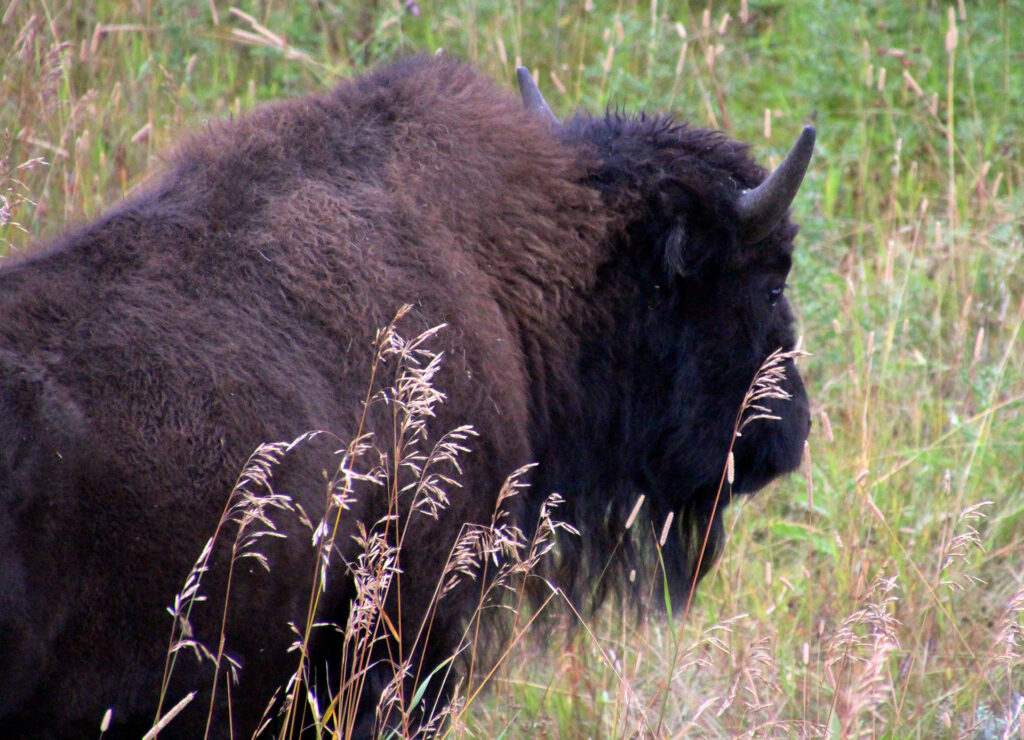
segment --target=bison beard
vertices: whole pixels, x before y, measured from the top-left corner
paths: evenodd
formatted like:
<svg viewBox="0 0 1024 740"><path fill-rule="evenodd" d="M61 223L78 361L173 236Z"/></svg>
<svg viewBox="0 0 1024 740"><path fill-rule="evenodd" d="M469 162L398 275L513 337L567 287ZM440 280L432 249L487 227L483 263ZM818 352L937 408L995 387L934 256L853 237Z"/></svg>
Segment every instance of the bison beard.
<svg viewBox="0 0 1024 740"><path fill-rule="evenodd" d="M389 615L404 636L414 636L462 524L490 521L503 478L524 463L537 462L528 491L517 497L513 516L529 532L549 491L567 499L559 515L584 533L561 541L552 568L575 599L595 603L651 554L644 542L674 513L664 552L672 588L684 594L720 545L719 513L731 494L749 493L798 465L809 424L807 400L795 367L787 359L782 387L792 399L766 402L778 420L753 422L735 442L735 480L718 495L736 416L753 377L770 352L794 348L793 317L782 293L797 234L786 213L811 153L809 129L769 185L743 145L661 116L580 115L560 124L522 72L526 105L454 60L418 57L379 69L326 93L263 107L241 120L218 123L187 141L149 188L27 258L7 258L0 279L0 735L92 737L106 708L114 708L110 736L137 736L153 722L170 624L165 610L215 526L238 472L256 445L323 428L346 440L356 435L370 376L374 333L408 303L407 334L447 323L435 341L446 357L436 384L450 397L429 424L433 436L470 422L479 434L444 516L414 518L404 549L401 612ZM268 541L269 576L252 563L234 573L226 650L241 663L240 683L231 690L235 734L250 735L274 691L295 668L286 623L305 624L313 559L308 530L292 516L276 522L287 538ZM320 437L291 451L274 473L275 485L316 517L336 444ZM355 559L357 522L376 522L387 504L368 494L356 500L340 524L334 570L316 620L344 625L353 594L341 563ZM436 606L428 646L416 655L428 672L449 654L477 597L459 590ZM168 702L193 689L209 692L209 669L181 655ZM207 720L201 696L160 734L195 737ZM222 603L197 604L193 617L200 639L216 640ZM335 639L326 634L312 649L311 664L320 677L336 670ZM216 547L203 591L222 594L230 543ZM375 694L390 676L384 660L370 676L364 720L369 733ZM623 525L640 492L647 521L623 544ZM226 692L219 691L211 736L228 735ZM373 409L366 426L386 438L387 417Z"/></svg>

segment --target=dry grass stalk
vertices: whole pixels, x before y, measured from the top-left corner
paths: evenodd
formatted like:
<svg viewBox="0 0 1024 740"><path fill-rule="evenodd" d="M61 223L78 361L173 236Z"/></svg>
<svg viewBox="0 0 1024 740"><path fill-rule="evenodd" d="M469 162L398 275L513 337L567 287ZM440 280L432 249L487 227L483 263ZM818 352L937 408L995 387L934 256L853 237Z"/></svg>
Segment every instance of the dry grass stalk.
<svg viewBox="0 0 1024 740"><path fill-rule="evenodd" d="M271 484L272 471L284 455L294 447L314 437L318 433L306 433L290 442L267 443L260 446L250 457L232 490L214 534L207 542L186 578L182 589L176 594L168 611L174 621L154 728L162 721L169 722L168 717L159 718L179 652L188 648L199 661L208 660L214 664L213 687L217 685L221 667L225 663L233 682L237 683L238 664L225 650L224 636L230 597L230 584L236 563L244 559L253 559L269 572L270 565L257 546L265 537L281 537L271 517L271 510L294 511L290 497L275 493ZM195 636L190 617L193 605L207 599L200 590L202 580L209 567L215 544L223 528L231 522L237 526L232 546L227 589L225 593L221 627L217 650L213 652ZM216 688L210 698L209 711L212 718Z"/></svg>
<svg viewBox="0 0 1024 740"><path fill-rule="evenodd" d="M309 619L292 648L300 655L300 663L288 686L285 724L294 728L298 707L307 706L319 731L348 738L354 730L367 677L385 653L392 678L381 693L377 708L378 731L388 727L406 735L432 733L449 721L456 722L493 673L493 666L476 682L472 673L482 641L480 626L484 611L502 603L507 592L519 593L518 586L552 547L556 530L567 527L551 517L561 498L553 494L542 508L538 530L530 541L510 522L506 503L524 488L528 465L510 475L499 494L490 524L464 524L435 587L430 608L411 642L387 616L388 597L401 589L401 560L405 539L412 516L443 517L449 505L449 490L459 485L460 462L474 433L470 426L459 426L429 445L427 422L446 398L434 382L443 357L426 346L443 327L435 327L408 341L398 333L395 326L408 310L407 306L377 337L373 379L390 366L393 380L383 390L368 394L368 404L382 404L392 409L394 437L387 450L380 449L371 433L360 426L360 434L340 455L339 465L329 484L330 497L324 516L313 526L313 544L318 550L318 579L312 592ZM324 587L331 564L340 517L357 496L387 495L388 512L374 523L357 523L359 555L345 566L356 592L343 633L344 639L341 674L332 696L316 697L306 688L305 702L300 700L306 674L307 647L313 629L339 629L334 625L313 623L317 600ZM427 676L410 656L429 639L433 614L437 604L466 580L481 583L478 608L454 656ZM446 707L420 707L427 683L449 682L455 656L464 654L470 666L470 680ZM428 723L419 724L422 716L432 716ZM408 696L409 682L418 689Z"/></svg>
<svg viewBox="0 0 1024 740"><path fill-rule="evenodd" d="M734 447L737 440L748 425L758 420L774 421L780 418L766 405L770 401L788 401L792 397L783 387L786 375L786 363L810 354L800 349L784 351L780 348L772 352L762 363L752 380L745 394L734 423L732 436L711 512L711 520L718 516L723 487L727 484L731 486L734 478ZM710 526L704 537L683 612L684 623L692 604L697 584L697 576L701 571L711 531Z"/></svg>
<svg viewBox="0 0 1024 740"><path fill-rule="evenodd" d="M226 621L233 567L240 559L253 559L269 571L271 564L259 546L264 538L281 536L271 516L275 511L297 516L310 527L318 565L311 591L307 623L302 628L292 625L297 637L291 648L299 656L298 665L285 690L281 708L286 735L300 726L299 714L308 711L319 732L345 738L353 733L367 676L382 653L397 657L389 665L393 678L382 692L378 707L378 728L390 727L407 734L416 731L420 696L406 696L408 682L446 681L452 660L427 677L402 650L409 642L385 615L390 593L401 588L401 552L411 516L420 515L438 519L449 506L448 489L458 485L459 460L474 432L468 425L453 429L428 447L428 423L445 396L434 384L442 357L425 346L444 327L437 327L407 341L394 328L407 308L378 336L372 378L392 364L393 382L367 399L392 409L395 440L387 451L375 447L373 433L362 430L338 455L338 465L328 484L324 515L315 523L288 497L273 492L272 471L286 453L320 433L306 433L292 442L263 444L252 455L234 487L215 533L207 542L168 611L175 621L165 669L164 695L179 652L187 649L214 665L214 685L223 665L236 683L238 667L224 642L226 626L222 621L217 650L208 649L196 636L189 617L193 606L206 598L200 590L223 529L229 522L236 525L224 605ZM490 524L465 524L436 586L433 604L412 645L428 641L433 607L466 579L481 583L480 607L457 652L468 652L475 661L481 613L504 599L552 547L556 530L566 527L550 515L561 499L555 494L543 505L538 530L529 542L509 520L506 503L524 487L528 466L512 473L500 492ZM334 554L341 518L358 496L387 495L389 511L375 523L356 522L359 555L344 564L356 594L343 633L342 673L334 694L317 698L306 684L309 639L314 629L340 629L337 625L316 623L317 603L326 586L329 569L338 565ZM454 703L444 708L428 708L429 723L419 726L418 733L435 732L446 720L461 717L466 699L458 694ZM493 672L468 689L474 697ZM163 727L173 717L165 715L153 728Z"/></svg>
<svg viewBox="0 0 1024 740"><path fill-rule="evenodd" d="M892 698L894 689L891 660L900 648L897 632L900 625L893 613L898 598L895 579L879 577L872 583L864 597L864 606L846 617L828 642L824 674L825 681L833 693L832 712L838 720L842 738L873 736L873 721L877 718L879 706Z"/></svg>

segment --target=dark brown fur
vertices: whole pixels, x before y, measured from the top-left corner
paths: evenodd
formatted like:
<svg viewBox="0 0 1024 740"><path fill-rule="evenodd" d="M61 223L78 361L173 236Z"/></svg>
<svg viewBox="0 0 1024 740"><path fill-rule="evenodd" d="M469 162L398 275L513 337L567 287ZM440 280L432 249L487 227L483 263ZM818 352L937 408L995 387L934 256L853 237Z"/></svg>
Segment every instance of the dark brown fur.
<svg viewBox="0 0 1024 740"><path fill-rule="evenodd" d="M451 398L431 424L434 434L471 422L478 431L460 489L440 522L421 517L405 546L403 634L414 635L461 522L488 522L503 478L525 462L540 463L519 520L529 527L545 494L556 489L568 498L564 515L586 532L563 543L559 563L579 598L599 596L605 585L595 582L638 491L650 496L644 536L674 510L678 522L666 550L675 588L685 589L695 573L694 533L719 527L711 507L740 399L762 360L776 347L792 348L792 318L784 300L770 312L757 301L788 271L795 229L786 220L756 248L739 246L731 220L734 194L765 176L739 144L662 119L576 118L556 136L509 94L450 59L413 59L386 67L323 94L263 107L238 121L215 124L185 143L153 186L27 259L7 261L0 276L0 636L0 732L42 737L91 736L106 708L114 707L114 734L144 731L152 719L171 622L165 610L212 530L246 456L260 443L325 428L344 440L354 434L369 380L373 335L407 302L415 307L401 327L406 335L446 322L435 346L446 354L438 384ZM244 665L233 698L236 733L248 736L272 693L293 668L286 621L304 624L312 564L308 530L288 519L278 522L289 539L268 544L272 573L246 568L235 583L227 650ZM776 407L783 421L753 427L737 449L737 493L751 491L796 465L808 425L804 391L794 370L787 383L796 400ZM333 446L322 438L291 455L275 476L276 485L316 515ZM443 601L423 661L433 666L453 647L471 597ZM351 591L338 578L322 604L321 620L344 622ZM359 500L337 542L383 514L384 501ZM169 702L202 683L208 673L183 656ZM205 720L201 698L160 736L191 737ZM213 597L195 616L202 636L216 638L220 606ZM628 572L645 548L637 540L615 572ZM221 594L223 567L211 571L203 592ZM212 734L227 733L222 706Z"/></svg>

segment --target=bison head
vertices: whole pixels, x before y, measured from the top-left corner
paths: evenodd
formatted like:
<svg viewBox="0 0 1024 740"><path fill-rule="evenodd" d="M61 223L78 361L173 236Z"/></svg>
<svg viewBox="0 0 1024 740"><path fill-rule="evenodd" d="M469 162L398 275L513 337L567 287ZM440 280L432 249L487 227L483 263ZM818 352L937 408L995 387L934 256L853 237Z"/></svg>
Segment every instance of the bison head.
<svg viewBox="0 0 1024 740"><path fill-rule="evenodd" d="M609 585L623 584L651 548L640 543L665 535L661 554L673 592L686 594L714 561L722 540L721 512L734 495L753 492L799 465L810 424L807 396L792 358L795 346L794 317L785 294L797 230L787 213L804 175L814 146L815 130L808 126L781 165L770 176L749 157L748 148L717 132L695 129L662 116L580 115L560 125L524 70L519 72L524 102L565 143L586 157L589 184L599 191L613 221L588 303L593 310L579 355L581 419L566 413L564 427L554 432L558 452L547 463L545 485L566 492L571 518L584 532L578 543L567 542L562 568L579 596L578 562L588 563L594 575L611 573L610 582L585 586L598 599ZM648 525L625 532L625 523L640 494L645 496ZM757 404L748 398L756 377L772 387ZM607 565L611 553L621 547L626 554ZM565 439L579 440L567 455Z"/></svg>

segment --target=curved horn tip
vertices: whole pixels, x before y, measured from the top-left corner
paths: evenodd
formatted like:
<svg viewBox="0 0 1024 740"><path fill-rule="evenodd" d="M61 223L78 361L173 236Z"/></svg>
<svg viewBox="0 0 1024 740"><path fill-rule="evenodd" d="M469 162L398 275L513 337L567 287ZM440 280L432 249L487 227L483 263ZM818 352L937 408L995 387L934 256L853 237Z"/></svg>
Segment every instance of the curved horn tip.
<svg viewBox="0 0 1024 740"><path fill-rule="evenodd" d="M532 81L532 76L529 71L525 66L518 66L516 69L516 79L520 93L523 98L525 104L525 88L529 85L529 81Z"/></svg>
<svg viewBox="0 0 1024 740"><path fill-rule="evenodd" d="M811 158L816 138L815 127L808 125L803 130L797 141L779 166L759 186L743 193L736 204L741 237L744 243L754 243L764 238L772 231L788 210L800 187Z"/></svg>
<svg viewBox="0 0 1024 740"><path fill-rule="evenodd" d="M799 149L802 151L804 149L810 150L807 153L808 160L812 151L816 141L816 130L814 126L810 125L806 125L803 130L797 142L794 147L794 150Z"/></svg>

